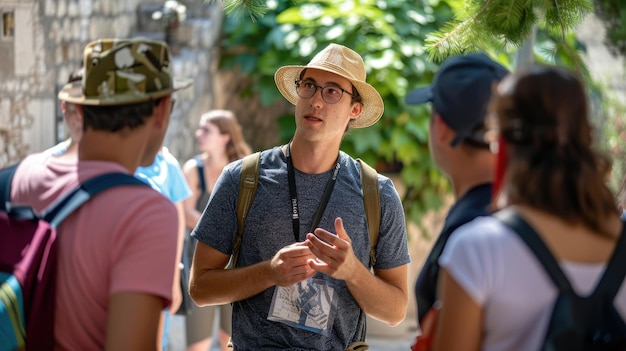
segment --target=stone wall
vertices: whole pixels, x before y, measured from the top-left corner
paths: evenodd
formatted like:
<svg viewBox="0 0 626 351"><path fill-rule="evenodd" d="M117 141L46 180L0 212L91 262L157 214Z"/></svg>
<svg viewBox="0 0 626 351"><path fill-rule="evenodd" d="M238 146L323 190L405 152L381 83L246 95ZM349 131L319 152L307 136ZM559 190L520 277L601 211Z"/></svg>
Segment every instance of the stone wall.
<svg viewBox="0 0 626 351"><path fill-rule="evenodd" d="M14 161L29 151L38 140L46 139L51 140L45 131L54 130L54 118L43 120L39 117L54 111L54 102L50 88L54 88L55 74L48 69L50 60L45 50L45 34L46 29L40 21L35 20L41 11L41 4L36 2L28 1L15 2L0 1L0 12L2 12L2 35L0 43L0 166L9 161ZM5 26L12 26L9 34ZM40 128L32 128L36 123Z"/></svg>
<svg viewBox="0 0 626 351"><path fill-rule="evenodd" d="M159 6L163 2L132 0L47 0L19 1L0 0L0 15L8 14L0 18L2 26L7 19L12 19L12 32L5 36L4 29L0 32L0 167L15 162L30 153L40 151L66 138L57 94L71 72L80 66L83 48L89 42L97 38L116 37L124 38L140 36L161 39L165 37L158 25L138 21L141 16L141 8ZM194 87L177 93L177 106L172 117L171 126L165 141L175 155L183 158L194 154L194 131L201 113L216 106L212 90L216 67L216 52L223 13L220 2L205 2L188 0L188 19L175 31L176 54L172 57L174 75L194 77Z"/></svg>

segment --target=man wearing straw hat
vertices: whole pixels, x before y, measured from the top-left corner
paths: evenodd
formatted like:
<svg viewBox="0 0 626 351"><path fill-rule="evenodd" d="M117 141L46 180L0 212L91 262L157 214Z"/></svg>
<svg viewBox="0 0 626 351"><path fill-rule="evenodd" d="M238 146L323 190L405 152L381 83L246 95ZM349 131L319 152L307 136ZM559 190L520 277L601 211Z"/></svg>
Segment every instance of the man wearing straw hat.
<svg viewBox="0 0 626 351"><path fill-rule="evenodd" d="M226 167L214 188L211 199L191 236L199 240L193 260L190 284L190 295L199 306L233 303L233 343L236 350L330 350L365 349L366 314L394 326L404 319L408 302L407 281L408 254L405 220L400 199L391 181L384 176L378 175L381 205L381 221L375 262L370 272L369 241L358 162L340 150L341 139L349 128L363 128L374 124L383 114L383 102L377 91L367 82L363 60L355 51L340 45L331 44L318 53L306 66L286 66L276 70L275 81L282 95L295 106L296 131L290 143L261 152L258 186L245 223L236 268L226 270L234 245L237 228L236 208L242 162L237 160Z"/></svg>
<svg viewBox="0 0 626 351"><path fill-rule="evenodd" d="M156 350L158 325L161 311L171 303L177 244L177 214L174 205L167 199L149 187L124 185L112 188L96 196L75 211L59 227L56 298L49 303L55 303L54 348L68 350ZM30 155L19 164L12 183L11 199L14 204L27 204L40 212L61 195L86 180L105 173L120 172L132 175L138 166L150 166L161 147L173 105L172 92L191 83L171 78L169 49L164 42L136 39L103 39L87 44L84 53L84 72L82 80L66 85L59 94L59 99L76 105L83 120L83 135L78 146L78 158L64 154L57 157L48 152Z"/></svg>

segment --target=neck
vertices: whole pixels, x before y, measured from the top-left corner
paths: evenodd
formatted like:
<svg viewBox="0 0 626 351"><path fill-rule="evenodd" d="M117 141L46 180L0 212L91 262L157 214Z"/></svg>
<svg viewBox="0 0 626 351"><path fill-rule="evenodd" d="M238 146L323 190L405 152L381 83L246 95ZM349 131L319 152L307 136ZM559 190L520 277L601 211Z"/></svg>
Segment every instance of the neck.
<svg viewBox="0 0 626 351"><path fill-rule="evenodd" d="M230 162L225 151L217 153L207 152L202 153L202 159L205 165L205 167L209 168L222 169Z"/></svg>
<svg viewBox="0 0 626 351"><path fill-rule="evenodd" d="M72 157L77 157L78 151L78 142L77 142L73 139L71 139L69 144L64 154L74 156Z"/></svg>
<svg viewBox="0 0 626 351"><path fill-rule="evenodd" d="M119 132L115 133L90 130L86 131L78 146L78 159L82 161L106 161L118 163L128 170L131 174L135 172L137 167L141 165L143 156L147 142L146 128L142 128L129 132Z"/></svg>
<svg viewBox="0 0 626 351"><path fill-rule="evenodd" d="M339 145L331 145L320 143L303 143L294 138L295 139L291 142L290 151L293 166L302 172L310 174L318 174L323 173L332 169L335 167L339 153Z"/></svg>
<svg viewBox="0 0 626 351"><path fill-rule="evenodd" d="M463 161L456 162L456 166L448 175L452 183L455 197L457 200L467 193L468 191L477 186L482 184L491 183L494 181L494 170L495 164L493 155L489 153L485 153L472 158L468 158Z"/></svg>

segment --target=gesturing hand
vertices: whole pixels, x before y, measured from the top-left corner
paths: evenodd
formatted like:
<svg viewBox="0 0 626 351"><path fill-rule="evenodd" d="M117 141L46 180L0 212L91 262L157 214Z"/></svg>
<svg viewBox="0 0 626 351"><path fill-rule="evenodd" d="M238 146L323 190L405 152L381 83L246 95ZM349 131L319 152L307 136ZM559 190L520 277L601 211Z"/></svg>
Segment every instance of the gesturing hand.
<svg viewBox="0 0 626 351"><path fill-rule="evenodd" d="M303 280L307 279L317 272L308 266L307 261L315 258L308 246L303 241L286 246L279 250L271 260L271 265L276 285L281 286L288 286Z"/></svg>
<svg viewBox="0 0 626 351"><path fill-rule="evenodd" d="M353 253L351 241L343 225L342 218L335 218L335 228L337 235L320 228L315 229L315 234L308 232L306 243L317 259L308 259L309 266L313 269L328 275L336 279L345 280L355 272L356 264L361 264Z"/></svg>

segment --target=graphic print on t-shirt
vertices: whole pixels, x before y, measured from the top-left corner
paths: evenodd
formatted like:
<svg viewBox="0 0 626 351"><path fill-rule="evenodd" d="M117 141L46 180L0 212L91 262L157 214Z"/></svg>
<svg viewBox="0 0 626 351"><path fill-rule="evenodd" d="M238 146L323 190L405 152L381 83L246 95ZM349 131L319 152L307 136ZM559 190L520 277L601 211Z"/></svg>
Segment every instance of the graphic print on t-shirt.
<svg viewBox="0 0 626 351"><path fill-rule="evenodd" d="M287 287L276 287L268 315L268 320L280 322L290 326L307 330L324 335L329 336L332 329L333 314L336 309L335 289L325 280L311 278Z"/></svg>

